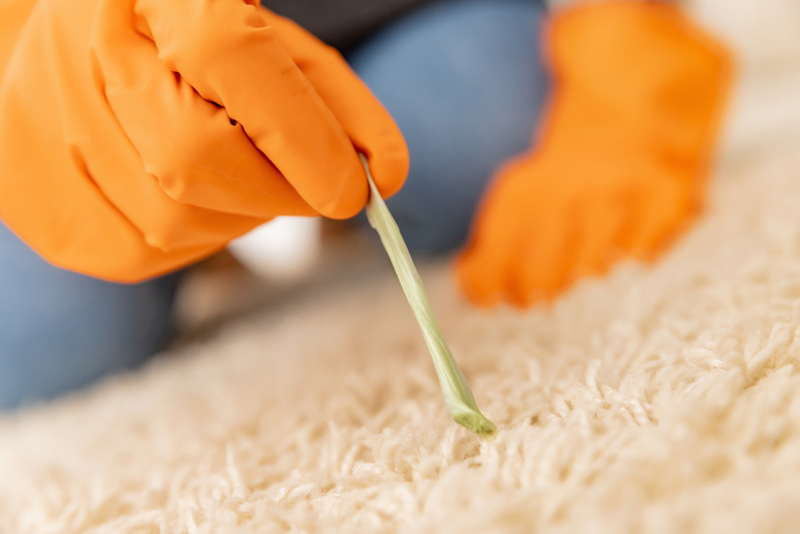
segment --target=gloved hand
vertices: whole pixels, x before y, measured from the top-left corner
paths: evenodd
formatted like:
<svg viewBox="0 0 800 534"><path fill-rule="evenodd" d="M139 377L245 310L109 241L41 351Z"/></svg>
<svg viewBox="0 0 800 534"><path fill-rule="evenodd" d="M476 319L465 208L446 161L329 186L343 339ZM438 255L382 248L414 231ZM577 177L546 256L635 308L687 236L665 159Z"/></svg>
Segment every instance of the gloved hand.
<svg viewBox="0 0 800 534"><path fill-rule="evenodd" d="M619 0L586 4L554 17L549 32L549 50L556 88L537 147L499 170L475 220L470 242L457 263L457 276L466 295L476 304L491 305L504 300L523 307L541 299L551 299L581 276L602 274L617 260L624 257L652 260L685 229L701 207L708 161L729 80L730 62L726 51L695 27L673 6L665 2Z"/></svg>
<svg viewBox="0 0 800 534"><path fill-rule="evenodd" d="M276 16L249 0L38 0L20 33L0 83L0 218L41 255L59 266L114 281L137 281L176 269L222 248L229 241L277 215L323 215L337 219L356 215L368 198L367 180L355 148L366 154L381 194L388 197L400 188L407 172L408 154L402 137L389 115L335 52L289 21Z"/></svg>

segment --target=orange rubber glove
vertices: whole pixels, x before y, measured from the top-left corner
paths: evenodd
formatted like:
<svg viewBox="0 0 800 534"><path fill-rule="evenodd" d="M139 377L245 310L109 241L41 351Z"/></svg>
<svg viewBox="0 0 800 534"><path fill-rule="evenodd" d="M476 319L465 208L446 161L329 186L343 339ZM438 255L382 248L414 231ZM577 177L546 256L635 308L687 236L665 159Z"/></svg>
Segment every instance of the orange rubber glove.
<svg viewBox="0 0 800 534"><path fill-rule="evenodd" d="M461 287L473 303L490 306L504 299L522 308L540 299L551 299L581 276L602 274L620 257L652 260L684 229L698 212L703 195L707 166L730 76L730 60L726 51L695 27L668 2L621 0L586 4L554 17L549 30L549 50L556 85L538 147L503 167L493 181L475 221L471 238L456 266Z"/></svg>
<svg viewBox="0 0 800 534"><path fill-rule="evenodd" d="M114 281L137 281L179 268L224 247L227 242L277 215L317 215L343 219L357 214L368 198L367 180L355 148L366 153L381 194L388 197L400 188L408 171L408 151L395 123L338 54L289 21L268 12L251 0L39 0L22 28L0 83L0 218L36 251L56 265ZM0 14L27 3L23 0L0 0Z"/></svg>

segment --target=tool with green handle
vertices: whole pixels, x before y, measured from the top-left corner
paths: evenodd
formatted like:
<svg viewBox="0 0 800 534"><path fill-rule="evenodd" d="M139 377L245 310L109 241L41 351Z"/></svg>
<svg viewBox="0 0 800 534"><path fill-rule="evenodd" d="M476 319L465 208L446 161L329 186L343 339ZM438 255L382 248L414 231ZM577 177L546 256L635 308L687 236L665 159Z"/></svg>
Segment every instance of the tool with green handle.
<svg viewBox="0 0 800 534"><path fill-rule="evenodd" d="M479 436L485 438L493 436L497 427L479 411L470 387L447 345L431 308L421 280L397 225L390 213L378 191L371 176L365 156L361 155L368 178L370 189L370 198L366 208L366 212L370 225L377 231L390 259L405 294L420 327L431 356L444 398L447 410L453 420Z"/></svg>

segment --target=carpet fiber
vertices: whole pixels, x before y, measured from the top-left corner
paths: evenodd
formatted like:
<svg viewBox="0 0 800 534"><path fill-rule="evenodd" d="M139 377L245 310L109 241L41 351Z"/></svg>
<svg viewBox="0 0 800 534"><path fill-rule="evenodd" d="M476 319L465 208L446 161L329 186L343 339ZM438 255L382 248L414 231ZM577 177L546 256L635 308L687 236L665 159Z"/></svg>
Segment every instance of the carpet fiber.
<svg viewBox="0 0 800 534"><path fill-rule="evenodd" d="M489 312L472 309L456 294L447 266L427 266L422 272L444 332L473 387L480 409L500 427L496 441L485 444L448 420L428 354L398 286L388 270L352 284L339 285L244 318L205 341L161 357L143 371L110 380L89 392L0 419L0 533L168 533L399 532L407 533L648 532L797 532L800 518L800 143L797 135L751 136L750 94L737 96L727 148L714 180L707 214L657 265L623 264L604 279L583 281L549 307ZM771 132L787 127L787 112L776 114Z"/></svg>

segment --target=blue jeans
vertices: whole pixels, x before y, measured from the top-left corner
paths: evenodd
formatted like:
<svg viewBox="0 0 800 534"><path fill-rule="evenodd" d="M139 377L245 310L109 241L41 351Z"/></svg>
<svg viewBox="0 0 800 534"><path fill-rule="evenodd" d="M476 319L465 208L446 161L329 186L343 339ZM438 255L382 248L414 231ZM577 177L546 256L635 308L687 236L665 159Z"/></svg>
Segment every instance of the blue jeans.
<svg viewBox="0 0 800 534"><path fill-rule="evenodd" d="M411 247L419 251L438 252L452 249L464 241L477 202L493 170L504 160L529 146L547 85L539 53L538 33L543 14L541 4L528 0L451 0L426 6L391 24L350 55L349 62L393 115L406 138L411 156L411 168L406 187L388 202ZM51 397L82 387L106 375L137 366L159 350L168 340L174 293L179 273L134 285L109 283L51 266L0 223L0 410Z"/></svg>
<svg viewBox="0 0 800 534"><path fill-rule="evenodd" d="M11 408L23 403L52 398L65 392L83 387L110 373L136 367L160 349L168 339L172 304L178 273L133 285L111 283L55 267L44 260L0 223L0 409Z"/></svg>

